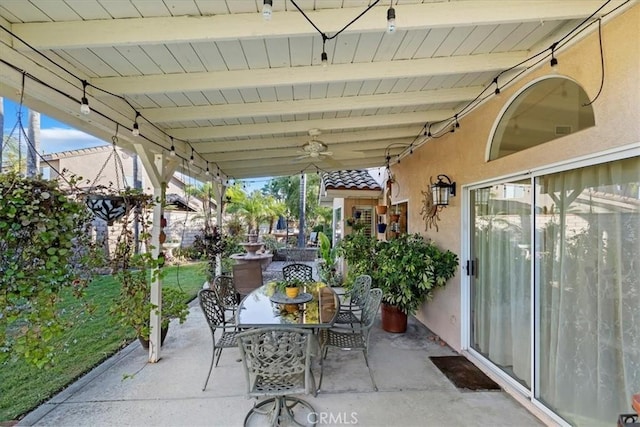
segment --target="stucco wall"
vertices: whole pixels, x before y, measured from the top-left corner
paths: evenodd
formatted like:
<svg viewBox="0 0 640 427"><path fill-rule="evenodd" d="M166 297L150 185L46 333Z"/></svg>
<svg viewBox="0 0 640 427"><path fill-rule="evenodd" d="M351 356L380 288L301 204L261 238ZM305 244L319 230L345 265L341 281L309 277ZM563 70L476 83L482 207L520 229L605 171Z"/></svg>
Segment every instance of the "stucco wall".
<svg viewBox="0 0 640 427"><path fill-rule="evenodd" d="M461 128L454 133L427 142L391 169L399 183L399 192L393 194L392 202L408 199L409 211L408 216L409 232L419 232L427 236L440 246L460 254L462 242L461 187L496 177L523 172L531 169L629 144L640 144L640 28L640 5L636 5L617 18L603 24L603 44L606 74L602 92L593 105L596 126L505 157L491 162L486 162L485 157L492 127L504 108L516 94L531 83L552 73L547 60L520 81L502 90L502 94L490 100L460 120ZM466 260L461 258L459 272L445 288L438 291L433 299L417 317L458 351L461 347L461 276L467 273L462 269ZM592 100L599 88L601 75L597 28L594 24L594 33L555 54L559 62L559 73L574 80L583 87ZM458 194L440 214L439 231L425 231L424 222L419 214L422 198L420 191L427 188L430 178L444 173L458 184Z"/></svg>

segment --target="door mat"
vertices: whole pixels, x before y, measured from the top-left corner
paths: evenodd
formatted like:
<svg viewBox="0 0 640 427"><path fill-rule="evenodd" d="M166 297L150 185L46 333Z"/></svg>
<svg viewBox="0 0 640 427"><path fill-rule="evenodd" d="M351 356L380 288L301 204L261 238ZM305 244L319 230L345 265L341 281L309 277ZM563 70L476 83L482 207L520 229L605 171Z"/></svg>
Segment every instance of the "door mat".
<svg viewBox="0 0 640 427"><path fill-rule="evenodd" d="M442 356L440 357L430 357L431 360L446 377L458 388L474 391L501 390L501 387L463 356Z"/></svg>

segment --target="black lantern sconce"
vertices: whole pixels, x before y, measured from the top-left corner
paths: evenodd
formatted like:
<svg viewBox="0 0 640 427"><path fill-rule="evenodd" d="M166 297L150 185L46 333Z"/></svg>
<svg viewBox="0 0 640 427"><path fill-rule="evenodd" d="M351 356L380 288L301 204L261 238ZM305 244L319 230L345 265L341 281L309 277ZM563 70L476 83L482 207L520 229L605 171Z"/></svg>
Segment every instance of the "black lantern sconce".
<svg viewBox="0 0 640 427"><path fill-rule="evenodd" d="M431 182L432 197L434 206L449 206L449 196L455 196L456 192L456 183L451 181L451 179L447 175L441 174L437 176L437 182L435 183Z"/></svg>

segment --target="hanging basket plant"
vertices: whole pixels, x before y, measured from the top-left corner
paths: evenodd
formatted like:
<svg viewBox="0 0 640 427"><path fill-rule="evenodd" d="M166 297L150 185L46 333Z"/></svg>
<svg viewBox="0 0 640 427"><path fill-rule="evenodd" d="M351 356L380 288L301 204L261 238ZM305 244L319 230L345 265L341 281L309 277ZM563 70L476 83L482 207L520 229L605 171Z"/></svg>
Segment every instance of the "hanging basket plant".
<svg viewBox="0 0 640 427"><path fill-rule="evenodd" d="M93 212L94 216L106 221L110 227L115 221L119 221L133 209L145 205L150 196L143 194L141 190L128 187L125 179L124 168L116 147L117 140L117 136L113 136L113 149L107 158L90 187L85 198L85 202L88 208ZM110 161L114 161L116 180L108 185L96 185Z"/></svg>

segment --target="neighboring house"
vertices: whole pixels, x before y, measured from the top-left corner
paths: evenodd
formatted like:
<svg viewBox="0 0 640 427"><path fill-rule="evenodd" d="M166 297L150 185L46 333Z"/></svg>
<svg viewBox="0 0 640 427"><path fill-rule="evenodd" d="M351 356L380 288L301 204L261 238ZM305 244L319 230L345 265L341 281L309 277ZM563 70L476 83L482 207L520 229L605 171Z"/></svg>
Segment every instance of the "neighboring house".
<svg viewBox="0 0 640 427"><path fill-rule="evenodd" d="M118 175L115 162L112 158L108 160L108 156L112 153L112 146L99 146L44 155L45 161L41 162L41 174L48 179L54 179L57 175L57 171L61 172L65 169L71 174L82 177L87 188L93 185L103 185L107 186L111 183L118 188L130 187L135 188L134 178L136 168L139 179L137 186L147 193L152 194L149 177L137 156L117 147L117 152L122 162L124 176L118 179ZM193 242L196 235L200 234L204 224L202 212L202 201L196 197L186 194L185 189L187 183L176 174L167 185L166 192L166 202L164 214L167 220L167 225L164 230L167 236L167 245L173 247L179 244L184 247L190 246ZM106 222L97 218L95 222L97 236L116 236L114 232L108 233ZM102 174L97 177L98 172Z"/></svg>
<svg viewBox="0 0 640 427"><path fill-rule="evenodd" d="M376 235L376 224L377 220L374 207L379 204L379 200L382 196L382 188L367 170L346 170L342 171L328 172L322 174L320 193L320 205L333 207L333 231L332 242L337 245L341 238L350 233L352 229L352 222L357 214L359 222L371 236Z"/></svg>
<svg viewBox="0 0 640 427"><path fill-rule="evenodd" d="M600 67L600 43L597 32L556 54L558 73L549 66L539 67L459 119L460 127L428 128L438 135L390 167L396 182L392 187L390 210L397 205L406 205L407 233L421 232L440 246L460 254L460 272L421 309L417 317L439 336L484 369L517 399L550 423L567 421L578 425L612 425L620 413L631 412L631 396L640 389L640 149L640 8L636 6L602 27L604 76ZM438 232L421 213L433 182L442 173L457 184L448 206L439 210ZM339 228L358 200L345 199L343 207L334 204ZM362 205L375 205L375 194Z"/></svg>

